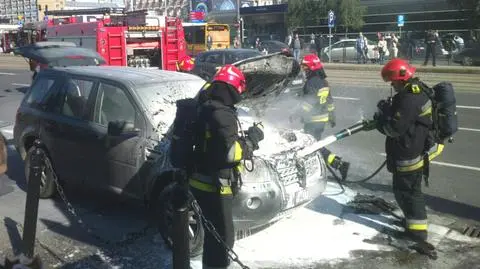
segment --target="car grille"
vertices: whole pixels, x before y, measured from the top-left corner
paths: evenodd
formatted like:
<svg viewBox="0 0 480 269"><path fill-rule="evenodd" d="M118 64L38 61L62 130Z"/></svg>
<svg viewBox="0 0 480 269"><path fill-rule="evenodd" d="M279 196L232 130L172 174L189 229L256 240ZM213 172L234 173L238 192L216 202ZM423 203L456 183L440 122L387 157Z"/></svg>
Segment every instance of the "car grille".
<svg viewBox="0 0 480 269"><path fill-rule="evenodd" d="M304 166L305 170L303 172L301 167L297 167L297 162L292 158L288 158L277 160L275 168L279 176L281 182L286 186L299 182L305 178L305 177L310 178L317 173L321 176L321 165L318 156L315 155L305 160Z"/></svg>

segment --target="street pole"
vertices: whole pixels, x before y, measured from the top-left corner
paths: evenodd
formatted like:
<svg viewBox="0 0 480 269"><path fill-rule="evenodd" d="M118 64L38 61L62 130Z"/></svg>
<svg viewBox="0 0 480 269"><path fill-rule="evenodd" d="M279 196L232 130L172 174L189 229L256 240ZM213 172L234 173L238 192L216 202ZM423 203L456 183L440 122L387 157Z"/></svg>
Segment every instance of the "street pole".
<svg viewBox="0 0 480 269"><path fill-rule="evenodd" d="M329 27L329 51L328 49L329 55L328 55L329 57L329 63L331 63L331 43L332 31L332 27Z"/></svg>
<svg viewBox="0 0 480 269"><path fill-rule="evenodd" d="M243 21L241 21L240 14L240 0L237 0L237 10L236 8L237 14L237 23L239 23L239 27L236 29L238 29L237 33L237 37L239 40L239 47L242 48L242 43L243 43L241 31L243 31Z"/></svg>

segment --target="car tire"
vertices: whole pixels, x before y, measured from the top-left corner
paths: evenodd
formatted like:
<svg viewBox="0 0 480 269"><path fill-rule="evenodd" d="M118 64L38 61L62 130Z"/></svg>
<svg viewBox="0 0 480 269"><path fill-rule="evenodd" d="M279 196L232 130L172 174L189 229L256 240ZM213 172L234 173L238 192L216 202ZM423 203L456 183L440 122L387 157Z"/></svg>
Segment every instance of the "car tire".
<svg viewBox="0 0 480 269"><path fill-rule="evenodd" d="M48 155L45 153L45 163L43 171L42 171L39 198L45 199L53 197L56 193L56 183L54 177L54 173L52 163ZM27 185L28 185L30 172L31 162L30 164L31 157L34 151L35 151L35 147L31 147L27 152L25 160L25 164L24 166Z"/></svg>
<svg viewBox="0 0 480 269"><path fill-rule="evenodd" d="M153 210L155 224L167 247L172 248L173 245L171 236L173 216L174 212L172 201L173 193L172 191L173 183L163 189L154 201ZM201 224L199 216L195 214L191 208L189 210L189 223L191 235L190 236L190 257L196 257L202 254L203 250L203 245L205 233L203 226Z"/></svg>
<svg viewBox="0 0 480 269"><path fill-rule="evenodd" d="M465 56L464 56L462 60L462 65L465 66L472 66L473 64L473 59L471 57Z"/></svg>

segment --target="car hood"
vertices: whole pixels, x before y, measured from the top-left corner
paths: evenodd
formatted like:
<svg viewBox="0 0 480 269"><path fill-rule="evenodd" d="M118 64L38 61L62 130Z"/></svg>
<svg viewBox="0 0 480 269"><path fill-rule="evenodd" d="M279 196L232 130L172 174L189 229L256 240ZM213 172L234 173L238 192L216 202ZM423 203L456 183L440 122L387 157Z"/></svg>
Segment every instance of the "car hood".
<svg viewBox="0 0 480 269"><path fill-rule="evenodd" d="M106 64L106 62L101 55L94 51L86 48L75 47L73 43L67 42L50 42L50 44L35 44L17 48L14 52L16 54L43 64L47 64L51 67L58 66L67 66L90 65L99 65Z"/></svg>

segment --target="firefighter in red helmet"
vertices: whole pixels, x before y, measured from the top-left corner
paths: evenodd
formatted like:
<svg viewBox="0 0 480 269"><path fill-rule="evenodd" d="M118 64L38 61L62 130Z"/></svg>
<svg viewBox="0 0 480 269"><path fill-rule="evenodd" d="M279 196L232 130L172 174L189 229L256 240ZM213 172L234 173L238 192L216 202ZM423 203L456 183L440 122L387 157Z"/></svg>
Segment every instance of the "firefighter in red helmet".
<svg viewBox="0 0 480 269"><path fill-rule="evenodd" d="M194 68L194 62L193 58L187 55L185 56L177 62L177 71L181 72L190 73Z"/></svg>
<svg viewBox="0 0 480 269"><path fill-rule="evenodd" d="M405 217L401 224L405 229L405 235L414 240L423 241L427 240L427 216L424 197L421 188L424 172L428 165L428 161L439 155L443 149L443 144L436 144L429 133L432 126L432 102L425 92L428 86L415 77L416 69L403 59L395 58L386 63L381 72L383 80L390 83L396 94L388 100L381 100L377 105L378 111L375 115L375 126L386 138L387 170L393 174L393 192L397 202Z"/></svg>
<svg viewBox="0 0 480 269"><path fill-rule="evenodd" d="M335 114L335 108L333 100L322 62L320 60L315 54L309 54L304 56L301 65L305 73L307 80L303 88L303 94L304 102L302 103L303 115L304 131L312 135L318 140L320 140L326 124L329 123L331 127L335 127L336 123ZM321 153L324 159L327 164L341 173L342 179L347 177L349 167L349 163L344 161L326 148L322 148Z"/></svg>
<svg viewBox="0 0 480 269"><path fill-rule="evenodd" d="M194 169L190 181L190 189L198 202L205 216L213 225L227 245L233 248L234 240L234 231L232 211L232 199L240 183L239 171L242 160L252 159L253 151L259 148L258 144L264 137L261 125L255 125L249 128L244 137L239 135L237 112L234 106L241 100L243 94L246 90L246 80L244 75L239 69L232 65L224 65L214 76L205 96L205 100L200 104L195 137L194 162ZM230 262L227 251L223 245L217 241L211 233L205 233L204 246L202 262L204 268L227 268Z"/></svg>

